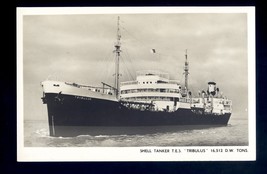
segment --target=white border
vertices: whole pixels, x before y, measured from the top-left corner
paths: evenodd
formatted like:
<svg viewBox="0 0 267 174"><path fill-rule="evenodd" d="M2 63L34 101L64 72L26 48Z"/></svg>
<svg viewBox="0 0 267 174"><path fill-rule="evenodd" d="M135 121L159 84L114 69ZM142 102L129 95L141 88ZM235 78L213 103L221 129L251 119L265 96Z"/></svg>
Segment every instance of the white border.
<svg viewBox="0 0 267 174"><path fill-rule="evenodd" d="M256 160L256 112L255 83L256 85L255 76L255 7L125 7L121 8L117 7L96 8L82 7L59 7L54 8L17 8L17 160L20 161L251 161ZM248 97L249 105L248 112L249 116L248 120L249 134L249 146L219 146L173 147L84 147L74 148L70 147L66 148L61 147L57 148L24 147L24 143L23 126L24 122L23 117L23 45L23 15L52 15L67 14L108 14L155 13L159 13L164 13L247 13L248 19L248 72ZM140 149L148 149L152 151L155 149L176 149L181 151L181 153L140 153ZM186 149L194 149L205 150L205 153L188 153ZM224 151L223 153L212 153L210 149L216 149ZM246 149L247 152L239 153L236 149ZM234 152L230 153L224 152L229 149L234 149Z"/></svg>

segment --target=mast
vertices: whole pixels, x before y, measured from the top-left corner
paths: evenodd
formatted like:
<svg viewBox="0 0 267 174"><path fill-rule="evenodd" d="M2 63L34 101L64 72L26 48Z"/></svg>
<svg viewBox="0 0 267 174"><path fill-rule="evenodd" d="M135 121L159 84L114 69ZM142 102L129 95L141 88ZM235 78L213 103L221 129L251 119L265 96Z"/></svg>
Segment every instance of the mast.
<svg viewBox="0 0 267 174"><path fill-rule="evenodd" d="M185 51L185 64L184 68L185 82L185 90L188 91L188 82L189 68L189 63L187 59L187 48Z"/></svg>
<svg viewBox="0 0 267 174"><path fill-rule="evenodd" d="M119 70L119 62L121 50L120 49L121 45L120 41L121 37L120 28L120 18L118 15L117 28L117 43L116 41L114 48L115 46L115 48L114 52L116 53L115 62L115 86L116 90L115 91L116 97L118 100L119 96L119 75L120 77Z"/></svg>

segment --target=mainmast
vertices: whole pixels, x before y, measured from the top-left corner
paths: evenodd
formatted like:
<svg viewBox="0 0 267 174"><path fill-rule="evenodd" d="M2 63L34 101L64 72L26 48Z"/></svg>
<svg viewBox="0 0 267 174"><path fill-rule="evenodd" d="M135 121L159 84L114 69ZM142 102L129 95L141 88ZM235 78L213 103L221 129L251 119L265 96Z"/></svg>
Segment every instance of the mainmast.
<svg viewBox="0 0 267 174"><path fill-rule="evenodd" d="M185 91L188 91L188 82L189 68L189 63L187 59L187 48L185 51L185 64L184 68L185 82Z"/></svg>
<svg viewBox="0 0 267 174"><path fill-rule="evenodd" d="M120 28L120 18L118 15L117 28L117 42L115 44L115 48L114 52L116 53L115 62L115 86L116 90L115 91L117 100L119 97L119 75L120 77L119 70L119 62L121 50L120 49L121 45L120 41L121 37Z"/></svg>

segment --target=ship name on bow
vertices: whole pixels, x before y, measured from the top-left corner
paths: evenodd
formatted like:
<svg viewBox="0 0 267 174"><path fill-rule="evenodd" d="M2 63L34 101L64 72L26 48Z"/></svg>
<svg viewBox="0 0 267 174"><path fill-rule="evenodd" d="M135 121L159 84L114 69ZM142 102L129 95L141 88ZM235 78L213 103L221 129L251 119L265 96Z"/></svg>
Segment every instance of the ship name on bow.
<svg viewBox="0 0 267 174"><path fill-rule="evenodd" d="M91 98L90 97L76 96L75 95L75 99L86 100L91 100Z"/></svg>

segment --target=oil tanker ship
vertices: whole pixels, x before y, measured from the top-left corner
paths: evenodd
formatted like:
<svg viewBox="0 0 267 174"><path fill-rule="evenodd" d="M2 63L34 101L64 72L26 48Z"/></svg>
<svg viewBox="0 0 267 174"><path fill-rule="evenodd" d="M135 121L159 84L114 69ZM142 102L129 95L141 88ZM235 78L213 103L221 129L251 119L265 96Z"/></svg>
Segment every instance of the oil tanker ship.
<svg viewBox="0 0 267 174"><path fill-rule="evenodd" d="M115 84L111 85L101 82L101 86L96 87L94 86L61 81L46 80L41 83L43 90L43 95L42 99L43 103L47 105L49 129L50 136L75 136L85 134L84 128L91 127L140 127L190 125L207 125L218 126L227 125L232 112L232 101L220 94L215 82L212 81L208 82L206 91L199 91L198 96L194 97L188 87L189 64L186 52L185 57L184 73L185 81L183 87L177 80L171 80L168 73L153 70L139 71L136 74L136 79L133 81L120 82L120 73L121 39L119 18L118 17L117 28L117 39L114 52L115 56Z"/></svg>

